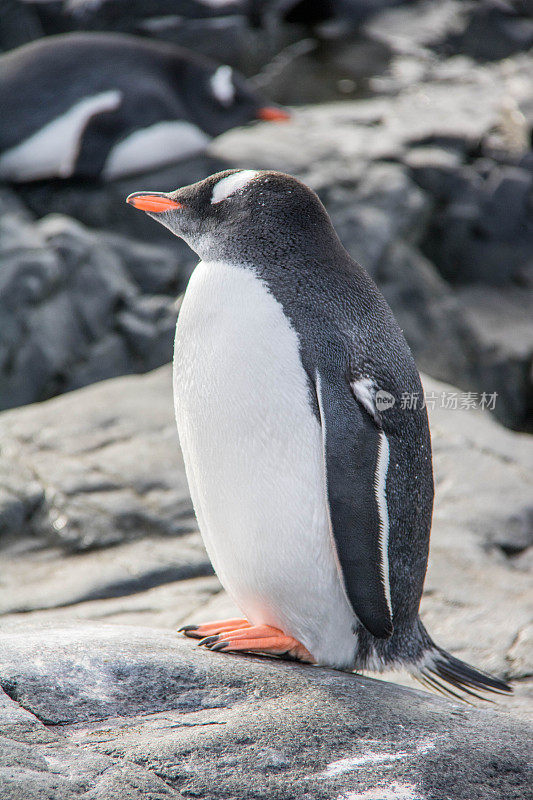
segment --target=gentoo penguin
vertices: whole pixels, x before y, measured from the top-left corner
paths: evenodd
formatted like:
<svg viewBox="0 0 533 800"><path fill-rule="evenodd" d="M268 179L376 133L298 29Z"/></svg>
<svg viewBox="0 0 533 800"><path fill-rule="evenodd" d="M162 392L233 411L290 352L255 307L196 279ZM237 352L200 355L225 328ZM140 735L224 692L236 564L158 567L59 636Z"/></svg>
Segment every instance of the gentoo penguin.
<svg viewBox="0 0 533 800"><path fill-rule="evenodd" d="M215 63L168 44L120 34L84 34L78 33L45 38L9 52L0 58L0 179L17 182L49 178L98 177L109 180L181 159L203 150L209 139L231 128L257 118L280 120L289 117L283 110L263 105L244 80L228 66Z"/></svg>
<svg viewBox="0 0 533 800"><path fill-rule="evenodd" d="M287 653L296 658L341 669L379 670L405 666L436 688L508 692L507 684L456 659L433 642L418 615L427 562L433 498L431 443L426 408L402 408L401 394L423 392L412 354L383 296L363 268L343 248L319 198L296 178L273 171L229 170L173 192L137 192L126 198L186 241L201 259L186 289L177 324L174 361L174 388L176 419L189 485L201 533L218 577L245 617L182 628L212 650Z"/></svg>

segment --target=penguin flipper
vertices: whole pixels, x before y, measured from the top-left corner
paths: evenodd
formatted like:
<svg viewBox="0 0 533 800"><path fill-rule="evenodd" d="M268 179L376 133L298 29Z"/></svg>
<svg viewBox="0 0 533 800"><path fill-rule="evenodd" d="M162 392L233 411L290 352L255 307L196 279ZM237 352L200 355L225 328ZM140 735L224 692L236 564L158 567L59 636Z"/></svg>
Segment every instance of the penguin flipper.
<svg viewBox="0 0 533 800"><path fill-rule="evenodd" d="M322 428L329 508L333 537L347 597L358 619L371 634L379 638L391 637L393 628L388 571L387 541L388 537L388 517L384 497L384 486L388 457L388 444L385 434L354 396L346 376L330 374L330 368L316 374L316 390Z"/></svg>

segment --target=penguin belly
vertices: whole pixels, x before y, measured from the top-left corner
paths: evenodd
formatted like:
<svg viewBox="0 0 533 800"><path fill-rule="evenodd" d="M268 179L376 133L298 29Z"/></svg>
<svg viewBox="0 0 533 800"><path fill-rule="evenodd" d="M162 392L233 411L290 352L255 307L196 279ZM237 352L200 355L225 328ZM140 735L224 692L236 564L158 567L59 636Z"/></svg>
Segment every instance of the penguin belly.
<svg viewBox="0 0 533 800"><path fill-rule="evenodd" d="M177 425L191 495L206 548L223 586L252 624L268 624L301 641L318 663L345 668L353 667L357 645L357 622L342 585L330 530L321 427L312 410L309 385L300 357L298 337L280 304L252 270L220 262L201 262L192 274L182 305L177 325L174 359L174 394Z"/></svg>

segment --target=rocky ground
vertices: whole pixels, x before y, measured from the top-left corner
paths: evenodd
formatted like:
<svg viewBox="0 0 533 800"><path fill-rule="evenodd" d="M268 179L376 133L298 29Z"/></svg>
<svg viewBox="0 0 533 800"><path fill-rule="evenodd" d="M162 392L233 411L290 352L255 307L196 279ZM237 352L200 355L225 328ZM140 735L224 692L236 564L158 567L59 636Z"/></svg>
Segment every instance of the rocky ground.
<svg viewBox="0 0 533 800"><path fill-rule="evenodd" d="M469 709L416 690L408 674L387 675L380 681L273 661L206 653L176 635L178 625L236 613L213 574L192 517L172 413L169 366L144 375L112 379L45 402L0 414L1 463L0 518L3 569L0 585L0 682L5 694L0 714L6 768L0 770L0 796L15 800L42 797L245 798L252 797L454 799L524 798L530 729L524 726L533 711L532 637L529 570L533 551L531 507L526 506L533 456L527 435L506 432L486 412L440 407L453 388L427 378L425 382L433 434L437 493L430 565L422 606L423 619L438 642L457 655L509 679L516 694L500 701L496 709Z"/></svg>
<svg viewBox="0 0 533 800"><path fill-rule="evenodd" d="M455 707L438 698L370 679L277 661L207 653L167 632L134 626L79 626L57 630L6 634L0 645L0 662L10 681L0 709L4 733L2 763L16 758L18 769L0 766L0 783L3 798L115 798L153 800L187 798L286 798L362 800L459 798L463 800L522 800L527 792L530 731L524 724L491 712ZM41 656L36 667L28 660L37 647Z"/></svg>

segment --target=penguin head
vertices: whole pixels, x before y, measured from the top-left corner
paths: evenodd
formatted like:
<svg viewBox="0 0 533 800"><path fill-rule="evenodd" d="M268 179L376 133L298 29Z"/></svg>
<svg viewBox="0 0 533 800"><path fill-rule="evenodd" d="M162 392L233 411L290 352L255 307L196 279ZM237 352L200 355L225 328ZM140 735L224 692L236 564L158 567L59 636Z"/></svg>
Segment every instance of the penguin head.
<svg viewBox="0 0 533 800"><path fill-rule="evenodd" d="M265 105L244 78L227 65L221 65L206 69L191 63L187 69L196 71L189 82L183 82L181 89L185 93L191 116L200 127L211 136L217 136L228 130L256 119L272 121L284 121L289 119L289 114L281 108ZM189 88L191 92L190 98L186 96Z"/></svg>
<svg viewBox="0 0 533 800"><path fill-rule="evenodd" d="M241 262L253 261L258 257L276 258L295 249L321 249L337 238L326 211L315 193L294 177L280 172L252 170L227 170L211 176L204 180L169 193L155 192L136 192L127 196L127 202L148 214L181 238L204 260L237 259Z"/></svg>

